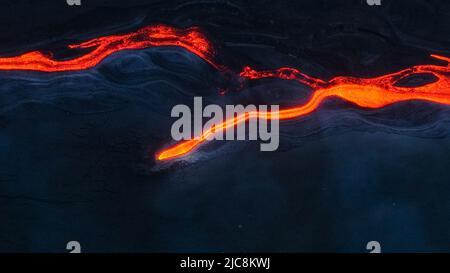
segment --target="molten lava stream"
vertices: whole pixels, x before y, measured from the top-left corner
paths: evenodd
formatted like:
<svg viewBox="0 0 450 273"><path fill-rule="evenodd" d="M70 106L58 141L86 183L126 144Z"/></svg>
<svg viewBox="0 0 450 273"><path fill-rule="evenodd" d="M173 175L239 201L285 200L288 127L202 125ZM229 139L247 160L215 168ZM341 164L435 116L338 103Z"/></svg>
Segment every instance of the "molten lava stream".
<svg viewBox="0 0 450 273"><path fill-rule="evenodd" d="M211 44L205 36L195 27L184 29L177 29L172 27L161 25L147 26L129 34L105 36L93 39L80 44L71 45L67 46L72 49L81 48L94 48L89 53L73 59L59 61L38 51L29 52L18 56L10 57L0 57L0 70L27 70L49 72L55 72L81 70L89 69L95 66L108 56L118 51L134 49L141 49L150 47L167 46L179 46L197 55L216 68L219 68L213 61L213 49Z"/></svg>
<svg viewBox="0 0 450 273"><path fill-rule="evenodd" d="M240 76L249 79L256 79L274 77L289 80L295 80L311 87L313 91L311 98L303 105L281 110L277 113L278 117L269 115L271 113L251 112L226 121L215 128L209 128L199 137L195 139L184 141L157 154L157 160L167 160L188 154L214 134L241 123L253 117L262 117L268 119L277 118L281 120L301 117L314 111L325 98L332 97L338 97L362 107L369 108L378 108L401 101L412 100L421 100L450 105L450 66L424 65L419 65L397 72L379 77L366 79L350 77L337 77L327 81L311 77L296 69L290 68L282 68L272 71L256 71L248 67L241 72ZM161 46L179 46L200 57L217 69L221 68L213 62L214 51L211 44L198 28L179 29L162 25L154 25L145 27L127 34L106 36L93 39L80 44L68 45L70 49L87 48L92 50L79 57L67 60L57 60L38 51L34 51L11 57L0 57L0 70L27 70L47 72L55 72L81 70L92 68L101 62L105 58L118 51ZM419 73L432 74L436 79L435 81L421 86L411 87L397 86L398 81ZM450 58L437 55L430 56L450 64Z"/></svg>
<svg viewBox="0 0 450 273"><path fill-rule="evenodd" d="M329 81L325 81L311 77L294 68L281 68L277 70L259 72L247 67L240 74L243 78L254 79L267 78L272 77L290 80L295 80L309 86L313 89L313 93L309 100L303 105L289 108L278 111L278 119L283 120L297 118L308 114L314 111L324 99L331 97L337 97L365 108L380 108L397 102L413 100L421 100L450 105L450 58L434 55L430 55L435 58L447 62L447 66L427 65L419 65L395 73L373 78L336 77ZM157 160L168 160L188 154L208 139L214 133L214 128L209 128L200 137L182 142L163 150L156 155ZM267 119L273 119L270 113L250 112L231 119L227 120L215 128L215 132L219 132L233 126L246 121L251 118L260 116ZM435 81L424 85L412 87L399 86L395 84L401 80L419 74L432 74L436 79Z"/></svg>

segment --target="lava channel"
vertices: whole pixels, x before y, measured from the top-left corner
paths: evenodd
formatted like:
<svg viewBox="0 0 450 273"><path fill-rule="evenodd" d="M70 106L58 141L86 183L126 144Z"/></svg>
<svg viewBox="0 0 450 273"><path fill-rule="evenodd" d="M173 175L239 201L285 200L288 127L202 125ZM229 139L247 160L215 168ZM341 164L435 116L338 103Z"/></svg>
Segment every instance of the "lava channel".
<svg viewBox="0 0 450 273"><path fill-rule="evenodd" d="M432 54L431 57L447 62L447 66L431 65L417 65L394 73L372 78L338 77L325 81L311 77L295 68L282 68L271 71L258 71L246 66L239 76L249 79L278 78L289 80L294 80L312 87L313 93L305 104L284 109L278 111L278 119L282 120L298 118L307 115L316 110L323 100L332 97L337 97L361 107L370 109L381 108L394 103L413 100L421 100L441 104L450 105L450 58ZM225 121L214 128L210 128L204 131L202 135L193 139L183 141L156 154L157 161L168 160L189 154L208 139L212 135L253 118L273 119L270 112L260 112L256 111L245 113ZM435 81L419 86L410 87L398 85L400 81L419 74L428 74L435 77Z"/></svg>
<svg viewBox="0 0 450 273"><path fill-rule="evenodd" d="M119 51L164 46L179 46L195 54L216 68L219 68L213 61L214 50L211 44L207 38L201 33L197 27L193 27L186 29L178 29L173 27L162 25L155 25L153 26L148 26L127 34L106 36L92 39L79 44L67 45L71 49L92 49L91 51L79 57L66 60L56 60L52 58L52 54L45 54L39 51L33 51L25 53L21 55L10 57L0 57L0 70L26 70L48 72L57 72L83 70L94 67L107 57L112 54Z"/></svg>
<svg viewBox="0 0 450 273"><path fill-rule="evenodd" d="M447 66L429 65L419 65L408 68L395 73L373 78L339 77L326 81L309 76L297 69L291 68L282 68L271 71L258 71L246 66L239 76L251 80L265 78L278 78L288 80L294 80L311 87L313 92L306 104L281 110L277 113L280 120L297 118L309 114L318 108L322 101L330 97L337 97L365 108L380 108L398 102L412 100L423 100L441 104L450 105L450 58L432 54L431 57L447 62ZM64 60L55 60L51 54L45 54L39 51L32 51L18 56L8 57L0 57L0 70L26 70L48 72L56 72L85 70L93 67L112 54L119 51L161 46L176 46L181 47L200 57L217 69L222 69L214 63L214 52L211 42L195 27L180 29L163 25L146 26L128 34L106 36L95 38L79 44L68 45L69 49L92 49L87 53L75 58ZM199 137L181 142L160 152L156 156L157 160L167 160L183 156L192 152L214 134L253 118L275 119L270 113L254 111L246 113L225 121L217 126L206 130ZM399 81L418 74L429 74L435 77L435 81L423 85L410 87L398 85Z"/></svg>

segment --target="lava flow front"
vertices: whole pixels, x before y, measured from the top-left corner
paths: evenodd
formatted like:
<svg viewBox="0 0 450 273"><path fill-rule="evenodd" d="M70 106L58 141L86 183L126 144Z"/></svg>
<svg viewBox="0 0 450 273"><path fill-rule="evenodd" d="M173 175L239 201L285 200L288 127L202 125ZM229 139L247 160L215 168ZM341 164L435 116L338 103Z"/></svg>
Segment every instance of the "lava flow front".
<svg viewBox="0 0 450 273"><path fill-rule="evenodd" d="M280 120L297 118L308 114L314 111L324 99L331 97L337 97L365 108L380 108L398 102L410 100L421 100L450 105L450 58L434 55L430 55L435 58L447 62L447 66L427 65L419 65L395 73L373 78L338 77L325 81L311 77L294 68L283 68L273 71L264 71L260 72L247 67L240 74L243 78L254 79L273 77L289 80L295 80L311 87L314 91L308 101L303 105L289 108L278 111L277 115ZM272 119L271 113L249 112L223 122L214 128L207 129L201 136L194 139L184 141L157 154L157 160L166 160L186 155L208 139L210 135L236 125L254 117L260 117L268 119ZM409 87L397 85L400 81L419 74L428 74L435 77L435 81L419 86Z"/></svg>

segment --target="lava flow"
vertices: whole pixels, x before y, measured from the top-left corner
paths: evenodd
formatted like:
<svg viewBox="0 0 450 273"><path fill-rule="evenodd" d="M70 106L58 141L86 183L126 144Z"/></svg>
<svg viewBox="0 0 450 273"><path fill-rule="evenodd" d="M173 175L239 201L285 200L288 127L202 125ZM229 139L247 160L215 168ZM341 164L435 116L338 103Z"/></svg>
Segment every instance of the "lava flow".
<svg viewBox="0 0 450 273"><path fill-rule="evenodd" d="M39 51L32 51L18 56L10 57L0 57L0 70L27 70L49 72L57 72L89 69L95 66L108 56L116 52L124 50L139 49L160 46L179 46L197 55L216 68L218 68L213 61L213 49L211 44L207 38L195 27L184 29L178 29L163 25L156 25L152 26L148 26L127 34L106 36L92 39L80 44L69 45L69 49L88 48L94 48L91 51L79 57L66 60L54 60L51 55L47 55Z"/></svg>
<svg viewBox="0 0 450 273"><path fill-rule="evenodd" d="M315 111L323 100L330 97L337 97L365 108L380 108L397 102L413 100L422 100L442 104L450 105L450 58L434 55L430 55L434 58L447 62L447 66L429 65L418 65L395 73L373 78L335 77L329 81L325 81L311 77L294 68L282 68L272 71L256 71L247 66L240 74L243 78L254 79L267 78L271 77L297 81L311 87L313 92L308 101L303 105L289 108L278 111L278 118L281 120L297 118ZM234 118L225 121L214 128L209 128L200 136L191 140L187 140L166 149L156 155L157 160L168 160L188 154L204 142L213 134L246 121L251 118L260 117L272 120L271 113L256 112L244 113ZM410 77L427 73L435 78L432 82L413 87L401 86L399 82Z"/></svg>
<svg viewBox="0 0 450 273"><path fill-rule="evenodd" d="M274 78L297 81L310 87L313 92L308 101L302 105L281 110L274 115L269 112L248 112L223 122L215 127L207 129L199 137L179 143L160 152L156 156L158 160L167 160L188 154L207 140L210 136L253 118L273 119L277 118L281 120L297 118L308 114L316 110L323 100L330 97L337 97L365 108L379 108L398 102L410 100L421 100L450 105L450 58L435 55L431 57L447 62L447 66L431 65L419 65L408 68L395 73L373 78L339 77L326 81L312 77L294 68L282 68L271 71L257 71L247 67L240 73L241 77L249 79ZM0 57L0 70L27 70L47 72L56 72L82 70L94 67L107 57L116 52L124 50L129 50L160 46L176 46L181 47L200 57L217 69L222 69L213 62L214 50L209 40L195 27L184 29L178 29L163 25L154 25L145 27L127 34L105 36L93 39L79 44L69 45L69 49L89 49L89 52L71 59L58 60L49 55L36 50L13 57ZM399 85L399 82L412 76L426 74L435 77L432 82L412 87Z"/></svg>

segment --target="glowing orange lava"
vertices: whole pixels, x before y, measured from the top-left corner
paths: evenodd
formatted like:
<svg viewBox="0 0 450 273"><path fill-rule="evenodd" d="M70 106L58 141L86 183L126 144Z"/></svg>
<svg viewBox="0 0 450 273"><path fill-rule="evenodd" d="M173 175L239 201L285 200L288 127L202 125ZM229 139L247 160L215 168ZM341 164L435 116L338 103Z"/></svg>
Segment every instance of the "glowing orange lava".
<svg viewBox="0 0 450 273"><path fill-rule="evenodd" d="M365 108L379 108L398 102L412 100L421 100L450 105L450 58L437 55L430 55L436 59L447 62L447 66L431 65L419 65L408 68L395 73L373 78L339 77L326 81L309 76L295 68L282 68L271 71L257 71L247 67L240 73L241 77L249 79L274 78L297 81L310 87L314 91L306 104L277 111L278 117L265 112L248 112L234 118L225 121L218 126L205 130L202 135L194 139L181 142L160 152L155 156L159 160L166 160L182 156L191 152L216 133L246 121L251 118L278 119L282 120L296 118L306 115L316 110L323 100L330 97L337 97ZM160 46L176 46L181 47L195 54L219 70L221 68L213 62L214 51L210 41L195 27L184 29L178 29L163 25L154 25L145 27L127 34L106 36L93 39L80 44L71 45L67 46L72 49L83 48L91 51L81 56L65 60L57 60L39 51L34 51L11 57L0 57L0 70L27 70L47 72L56 72L82 70L94 67L107 57L116 52L124 50L129 50ZM434 76L434 80L423 85L410 87L399 85L399 81L418 74L428 74Z"/></svg>
<svg viewBox="0 0 450 273"><path fill-rule="evenodd" d="M311 77L294 68L281 68L277 70L259 72L247 67L241 72L240 76L250 79L257 79L271 77L297 81L310 86L313 90L312 97L303 105L280 110L277 115L280 120L296 118L306 115L314 111L324 99L331 97L337 97L365 108L380 108L397 102L413 100L421 100L450 105L450 58L434 55L430 55L435 58L447 62L447 66L429 65L418 65L395 73L373 78L335 77L329 81L325 81ZM216 128L207 129L199 138L184 141L166 149L156 155L157 160L167 160L188 154L201 144L206 141L208 137L215 133L244 122L253 117L261 117L272 120L270 113L250 112L224 122ZM418 74L429 74L435 77L435 80L420 86L408 87L398 85L399 81Z"/></svg>
<svg viewBox="0 0 450 273"><path fill-rule="evenodd" d="M147 26L129 34L105 36L93 39L80 44L71 45L67 46L72 49L81 48L93 48L90 52L79 57L67 60L56 60L49 56L37 51L28 52L18 56L10 57L0 57L0 70L28 70L48 72L55 72L81 70L92 68L98 64L104 59L113 53L124 50L139 49L160 46L179 46L197 55L212 65L217 68L213 61L213 49L211 44L207 38L195 27L184 29L177 29L172 27L161 25Z"/></svg>

